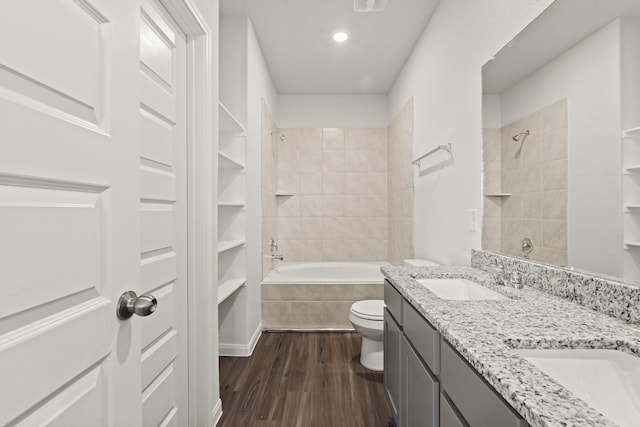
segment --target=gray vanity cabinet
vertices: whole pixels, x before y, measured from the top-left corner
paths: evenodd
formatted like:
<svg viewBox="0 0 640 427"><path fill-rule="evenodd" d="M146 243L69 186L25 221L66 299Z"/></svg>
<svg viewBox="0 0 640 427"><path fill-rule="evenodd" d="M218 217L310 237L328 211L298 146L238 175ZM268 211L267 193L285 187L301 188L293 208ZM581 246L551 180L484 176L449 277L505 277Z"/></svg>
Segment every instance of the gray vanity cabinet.
<svg viewBox="0 0 640 427"><path fill-rule="evenodd" d="M401 368L402 356L402 330L401 325L402 319L403 299L400 293L387 281L384 282L384 298L386 307L384 311L384 337L383 348L384 358L383 373L385 395L395 423L398 427L402 425L401 414L401 384L402 372Z"/></svg>
<svg viewBox="0 0 640 427"><path fill-rule="evenodd" d="M442 392L449 400L444 403L448 408L443 410L443 420L445 417L444 413L448 412L446 416L447 423L442 422L441 426L454 426L458 425L504 427L525 427L529 424L507 404L494 390L452 347L446 340L442 339L441 348L441 373L440 377Z"/></svg>
<svg viewBox="0 0 640 427"><path fill-rule="evenodd" d="M396 427L528 427L526 421L507 403L498 394L439 333L389 282L385 280L384 343L384 389Z"/></svg>
<svg viewBox="0 0 640 427"><path fill-rule="evenodd" d="M384 375L383 373L385 395L395 423L398 427L402 425L400 405L401 405L401 383L402 373L401 368L402 332L398 324L388 310L384 309L384 344L383 348L384 356Z"/></svg>
<svg viewBox="0 0 640 427"><path fill-rule="evenodd" d="M405 337L403 338L402 363L403 374L402 381L402 414L403 426L420 427L437 427L439 424L439 409L438 405L439 391L439 385L437 379L429 369L428 369Z"/></svg>

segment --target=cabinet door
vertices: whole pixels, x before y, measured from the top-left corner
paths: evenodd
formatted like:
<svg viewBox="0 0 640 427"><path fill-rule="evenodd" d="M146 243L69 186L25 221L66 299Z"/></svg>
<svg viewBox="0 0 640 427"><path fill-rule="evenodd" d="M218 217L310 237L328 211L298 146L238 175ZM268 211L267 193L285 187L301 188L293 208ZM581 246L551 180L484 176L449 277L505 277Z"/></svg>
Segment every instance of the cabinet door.
<svg viewBox="0 0 640 427"><path fill-rule="evenodd" d="M440 427L469 427L468 425L457 412L444 394L441 394L440 399Z"/></svg>
<svg viewBox="0 0 640 427"><path fill-rule="evenodd" d="M523 427L528 426L525 420L488 385L483 379L451 346L444 338L441 345L441 373L440 377L441 387L470 426L515 427Z"/></svg>
<svg viewBox="0 0 640 427"><path fill-rule="evenodd" d="M409 343L406 338L403 338L402 363L403 376L402 377L402 419L405 425L409 427L437 427L439 424L439 385L436 378L418 356Z"/></svg>
<svg viewBox="0 0 640 427"><path fill-rule="evenodd" d="M402 426L402 420L400 419L401 375L401 352L402 334L400 328L389 313L385 308L384 313L384 388L386 397L395 422L398 427Z"/></svg>

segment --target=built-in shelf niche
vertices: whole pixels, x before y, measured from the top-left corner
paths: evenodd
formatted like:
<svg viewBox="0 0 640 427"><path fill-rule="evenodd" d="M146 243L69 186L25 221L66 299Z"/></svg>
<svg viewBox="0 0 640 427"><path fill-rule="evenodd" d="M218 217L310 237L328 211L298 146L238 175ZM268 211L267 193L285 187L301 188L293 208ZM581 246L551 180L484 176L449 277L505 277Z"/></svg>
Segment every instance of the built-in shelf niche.
<svg viewBox="0 0 640 427"><path fill-rule="evenodd" d="M218 161L218 242L217 246L218 258L218 304L228 301L232 301L230 297L246 284L246 169L246 130L228 108L220 102L219 107L219 138Z"/></svg>
<svg viewBox="0 0 640 427"><path fill-rule="evenodd" d="M484 197L508 197L512 195L511 193L489 193L484 195L486 196Z"/></svg>

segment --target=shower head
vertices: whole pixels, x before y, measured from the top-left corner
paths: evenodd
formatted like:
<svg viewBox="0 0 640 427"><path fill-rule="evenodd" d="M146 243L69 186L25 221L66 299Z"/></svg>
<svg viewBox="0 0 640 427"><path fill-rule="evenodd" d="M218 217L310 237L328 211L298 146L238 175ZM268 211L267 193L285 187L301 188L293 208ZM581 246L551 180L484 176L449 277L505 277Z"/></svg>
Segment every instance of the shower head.
<svg viewBox="0 0 640 427"><path fill-rule="evenodd" d="M525 138L530 135L530 130L526 130L526 131L518 133L512 137L513 141L514 141L518 142L522 137L522 141L523 143Z"/></svg>
<svg viewBox="0 0 640 427"><path fill-rule="evenodd" d="M286 135L282 133L278 130L275 130L271 132L271 135L278 135L280 141L284 141L286 139Z"/></svg>

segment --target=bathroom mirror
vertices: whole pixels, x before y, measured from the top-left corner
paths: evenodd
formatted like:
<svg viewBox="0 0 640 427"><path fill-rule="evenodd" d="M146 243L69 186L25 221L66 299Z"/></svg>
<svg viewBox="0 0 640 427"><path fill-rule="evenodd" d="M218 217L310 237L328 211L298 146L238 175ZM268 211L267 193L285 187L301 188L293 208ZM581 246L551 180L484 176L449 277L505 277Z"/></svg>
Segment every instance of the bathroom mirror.
<svg viewBox="0 0 640 427"><path fill-rule="evenodd" d="M629 281L640 280L640 175L634 168L640 165L640 0L557 0L483 66L483 248L490 251L622 278Z"/></svg>

